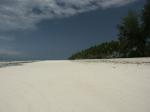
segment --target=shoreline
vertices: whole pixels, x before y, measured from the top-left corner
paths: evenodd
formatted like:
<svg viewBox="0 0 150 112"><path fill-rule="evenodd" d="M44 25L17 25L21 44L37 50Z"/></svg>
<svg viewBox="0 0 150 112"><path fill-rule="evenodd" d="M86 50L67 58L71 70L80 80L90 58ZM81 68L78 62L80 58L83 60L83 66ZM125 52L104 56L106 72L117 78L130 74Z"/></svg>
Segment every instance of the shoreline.
<svg viewBox="0 0 150 112"><path fill-rule="evenodd" d="M146 58L142 57L144 58L122 58L106 59L87 59L71 60L38 60L22 61L0 61L0 68L12 66L20 66L26 63L40 62L44 62L48 61L53 62L62 62L67 61L76 62L91 63L106 63L121 64L148 64L146 65L150 64L150 57L144 57Z"/></svg>
<svg viewBox="0 0 150 112"><path fill-rule="evenodd" d="M0 68L8 67L13 66L20 66L26 63L32 63L36 61L5 61L7 62L3 61L1 62L0 60Z"/></svg>

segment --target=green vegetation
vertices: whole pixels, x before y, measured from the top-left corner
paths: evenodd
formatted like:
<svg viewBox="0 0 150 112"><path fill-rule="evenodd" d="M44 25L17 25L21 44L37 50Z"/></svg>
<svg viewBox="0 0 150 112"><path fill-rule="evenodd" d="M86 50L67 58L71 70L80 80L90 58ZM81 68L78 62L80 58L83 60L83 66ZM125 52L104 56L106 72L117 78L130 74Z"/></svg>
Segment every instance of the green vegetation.
<svg viewBox="0 0 150 112"><path fill-rule="evenodd" d="M123 18L121 22L118 26L118 30L119 32L118 36L118 40L109 42L106 42L99 45L94 46L72 55L69 59L93 59L112 58L121 58L140 57L146 57L150 56L150 0L147 0L147 2L144 7L142 11L142 14L137 14L136 12L130 11L129 12L127 16ZM139 15L141 16L138 16Z"/></svg>
<svg viewBox="0 0 150 112"><path fill-rule="evenodd" d="M120 56L123 57L139 57L144 56L144 50L143 50L145 43L145 39L143 38L139 22L137 16L138 15L134 12L132 12L130 11L127 16L122 19L122 22L118 25L119 35L118 34L119 38L119 40L118 38L120 45Z"/></svg>
<svg viewBox="0 0 150 112"><path fill-rule="evenodd" d="M88 59L86 58L91 59L96 59L105 58L109 58L118 57L119 55L119 45L118 41L113 41L104 43L101 44L96 46L90 47L92 48L87 49L75 54L68 59Z"/></svg>

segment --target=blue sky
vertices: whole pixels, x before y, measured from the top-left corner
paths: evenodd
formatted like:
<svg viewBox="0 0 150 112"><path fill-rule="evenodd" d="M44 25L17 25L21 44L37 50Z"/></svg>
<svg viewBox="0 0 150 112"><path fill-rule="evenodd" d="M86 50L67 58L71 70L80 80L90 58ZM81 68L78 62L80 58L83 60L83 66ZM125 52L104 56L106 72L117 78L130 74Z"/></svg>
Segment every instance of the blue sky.
<svg viewBox="0 0 150 112"><path fill-rule="evenodd" d="M93 45L102 43L103 42L112 40L117 38L117 24L120 23L122 17L126 15L129 10L134 10L140 12L146 0L81 0L21 0L1 0L0 3L0 58L25 59L66 59L72 54L82 49L87 48Z"/></svg>

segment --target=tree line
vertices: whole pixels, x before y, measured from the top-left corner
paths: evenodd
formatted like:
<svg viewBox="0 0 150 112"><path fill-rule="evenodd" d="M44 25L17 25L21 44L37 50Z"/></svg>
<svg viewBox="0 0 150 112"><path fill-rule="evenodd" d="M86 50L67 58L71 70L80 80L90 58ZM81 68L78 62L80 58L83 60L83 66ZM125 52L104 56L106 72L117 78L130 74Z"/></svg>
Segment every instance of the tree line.
<svg viewBox="0 0 150 112"><path fill-rule="evenodd" d="M122 58L141 57L149 57L150 55L150 0L147 0L147 1L142 10L140 14L134 11L129 11L127 15L126 16L122 18L121 23L117 25L118 31L118 39L115 41L105 42L99 45L96 45L89 48L81 51L72 55L69 59L92 59L111 58Z"/></svg>

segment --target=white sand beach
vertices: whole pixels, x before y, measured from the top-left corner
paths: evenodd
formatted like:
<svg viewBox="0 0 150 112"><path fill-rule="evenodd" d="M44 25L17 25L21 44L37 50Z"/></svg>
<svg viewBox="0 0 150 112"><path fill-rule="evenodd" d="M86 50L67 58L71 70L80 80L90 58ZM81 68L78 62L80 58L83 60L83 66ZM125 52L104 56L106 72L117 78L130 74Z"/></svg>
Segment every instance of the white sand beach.
<svg viewBox="0 0 150 112"><path fill-rule="evenodd" d="M30 63L26 63L22 65L18 66L12 66L0 68L0 112L150 112L150 58L140 58L138 59L127 59L105 60L96 60L62 61L42 61Z"/></svg>

